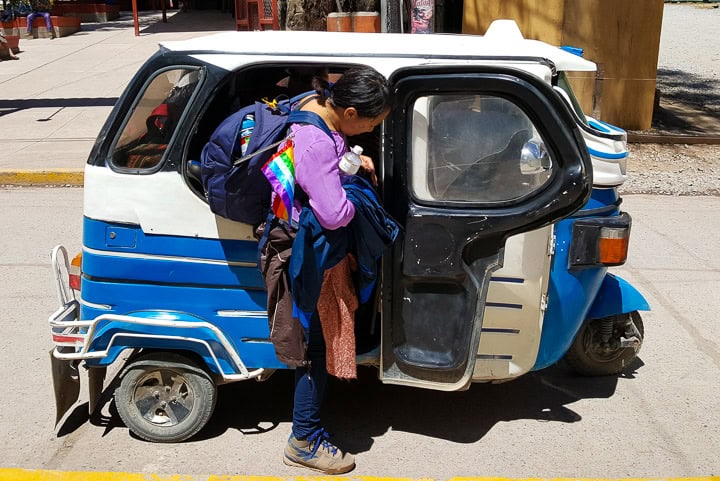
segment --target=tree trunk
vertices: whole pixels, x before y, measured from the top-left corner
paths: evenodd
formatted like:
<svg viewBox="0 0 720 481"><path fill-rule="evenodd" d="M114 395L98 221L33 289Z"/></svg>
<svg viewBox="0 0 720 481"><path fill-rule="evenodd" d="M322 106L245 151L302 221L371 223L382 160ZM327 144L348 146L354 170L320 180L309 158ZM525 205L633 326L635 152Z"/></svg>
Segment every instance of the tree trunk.
<svg viewBox="0 0 720 481"><path fill-rule="evenodd" d="M335 0L287 0L287 11L286 30L326 31L326 20L328 13L336 11Z"/></svg>

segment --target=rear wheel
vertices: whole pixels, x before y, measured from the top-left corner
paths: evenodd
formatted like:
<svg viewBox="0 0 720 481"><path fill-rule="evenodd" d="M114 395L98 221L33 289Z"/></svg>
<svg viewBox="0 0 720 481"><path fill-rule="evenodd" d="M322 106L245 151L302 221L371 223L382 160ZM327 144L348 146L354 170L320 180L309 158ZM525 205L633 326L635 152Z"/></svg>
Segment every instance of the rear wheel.
<svg viewBox="0 0 720 481"><path fill-rule="evenodd" d="M565 361L577 372L583 375L594 376L615 375L620 373L635 360L642 344L644 336L644 328L641 316L637 311L589 321L582 327L565 356Z"/></svg>
<svg viewBox="0 0 720 481"><path fill-rule="evenodd" d="M193 361L186 357L173 353L153 353L134 360L127 368L115 393L115 401L119 415L128 428L139 437L152 442L180 442L193 436L205 426L214 409L216 397L216 387L210 376Z"/></svg>

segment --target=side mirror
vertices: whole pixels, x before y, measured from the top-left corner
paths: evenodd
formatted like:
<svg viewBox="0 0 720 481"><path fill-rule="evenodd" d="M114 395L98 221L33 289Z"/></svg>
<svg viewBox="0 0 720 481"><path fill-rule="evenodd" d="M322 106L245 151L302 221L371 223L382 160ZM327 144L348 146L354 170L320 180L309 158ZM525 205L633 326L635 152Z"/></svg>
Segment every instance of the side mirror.
<svg viewBox="0 0 720 481"><path fill-rule="evenodd" d="M541 138L535 136L526 142L522 148L520 159L520 170L522 174L528 175L532 175L544 172L551 168L551 161L544 143Z"/></svg>

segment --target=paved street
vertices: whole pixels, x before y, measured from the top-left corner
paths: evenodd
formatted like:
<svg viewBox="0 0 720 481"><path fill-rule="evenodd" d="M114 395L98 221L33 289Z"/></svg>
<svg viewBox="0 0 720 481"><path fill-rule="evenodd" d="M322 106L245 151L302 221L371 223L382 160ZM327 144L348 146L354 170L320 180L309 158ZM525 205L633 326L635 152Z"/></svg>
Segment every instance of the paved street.
<svg viewBox="0 0 720 481"><path fill-rule="evenodd" d="M548 477L650 477L705 476L720 474L720 353L717 313L720 309L720 262L716 253L720 227L714 219L720 206L719 197L627 196L623 205L634 217L629 263L618 271L646 295L654 311L645 314L646 341L635 369L625 377L596 379L579 378L557 367L500 385L474 385L468 392L444 393L381 385L374 370L362 371L360 381L330 384L327 427L358 457L358 467L351 475L446 479L456 476ZM55 243L64 243L72 254L80 248L82 189L7 188L0 190L0 219L4 234L0 239L0 298L5 326L0 344L0 375L5 385L0 399L1 467L14 468L204 475L236 475L301 476L311 474L283 466L279 456L290 429L291 377L280 372L265 383L248 382L221 387L219 404L208 427L193 441L173 445L151 444L132 437L109 405L103 410L105 416L94 425L83 421L82 407L56 437L53 431L54 414L48 356L50 337L45 319L57 304L47 253Z"/></svg>
<svg viewBox="0 0 720 481"><path fill-rule="evenodd" d="M622 207L634 216L629 263L614 270L643 291L653 309L644 315L646 341L637 364L625 376L595 379L577 377L559 365L502 385L476 384L468 392L446 393L382 385L373 369L362 370L358 382L332 382L328 392L327 427L344 447L357 455L358 468L349 477L394 477L446 480L454 477L553 478L663 478L720 475L720 300L719 213L720 197L680 197L627 194ZM4 324L0 345L0 440L0 481L36 480L32 473L12 469L109 472L91 480L161 479L153 474L191 481L213 475L224 481L236 475L302 477L312 473L283 466L280 453L289 433L292 384L289 372L280 372L262 384L253 381L220 387L218 405L208 426L195 438L182 444L151 444L130 436L110 402L105 405L100 419L87 422L84 385L79 408L56 430L48 352L51 346L47 317L58 306L49 261L50 248L62 242L72 255L81 249L82 188L0 188L0 308ZM21 61L0 62L0 171L19 170L60 172L69 169L80 172L102 123L134 72L162 41L189 38L234 28L231 15L199 10L193 15L171 16L169 25L158 24L159 13L143 16L141 37L134 37L129 17L103 25L83 25L83 31L66 38L21 40ZM713 36L711 29L701 28L686 38L707 48L709 62L690 62L683 71L702 65L717 68L717 42L699 40L701 34ZM90 475L49 475L40 479L89 480ZM668 31L681 36L691 30L683 22ZM669 69L672 61L661 53L660 66ZM669 5L665 9L674 13L687 6ZM665 46L679 46L673 38Z"/></svg>
<svg viewBox="0 0 720 481"><path fill-rule="evenodd" d="M159 13L142 12L141 36L134 37L132 17L127 15L116 21L100 24L84 23L81 31L69 36L56 39L21 39L19 61L5 61L0 64L0 131L4 132L0 139L0 170L82 169L96 137L116 100L141 64L158 50L158 44L164 41L185 39L215 33L219 30L234 30L234 21L232 15L215 10L198 10L189 15L174 11L168 14L168 24L161 23Z"/></svg>

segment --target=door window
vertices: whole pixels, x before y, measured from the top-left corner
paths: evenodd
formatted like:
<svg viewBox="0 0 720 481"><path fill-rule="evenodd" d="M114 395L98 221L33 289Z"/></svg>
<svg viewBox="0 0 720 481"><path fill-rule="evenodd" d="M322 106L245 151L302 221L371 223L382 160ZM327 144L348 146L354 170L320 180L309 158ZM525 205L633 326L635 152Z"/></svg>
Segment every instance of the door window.
<svg viewBox="0 0 720 481"><path fill-rule="evenodd" d="M539 189L549 182L552 172L552 162L537 130L526 114L513 102L504 98L484 95L431 95L418 98L414 103L412 118L412 161L410 165L412 190L415 198L421 201L449 203L492 203L518 199Z"/></svg>
<svg viewBox="0 0 720 481"><path fill-rule="evenodd" d="M133 169L151 170L159 165L176 128L179 120L198 84L200 70L187 68L176 68L161 72L150 81L133 109L116 143L112 153L112 164L117 167Z"/></svg>

